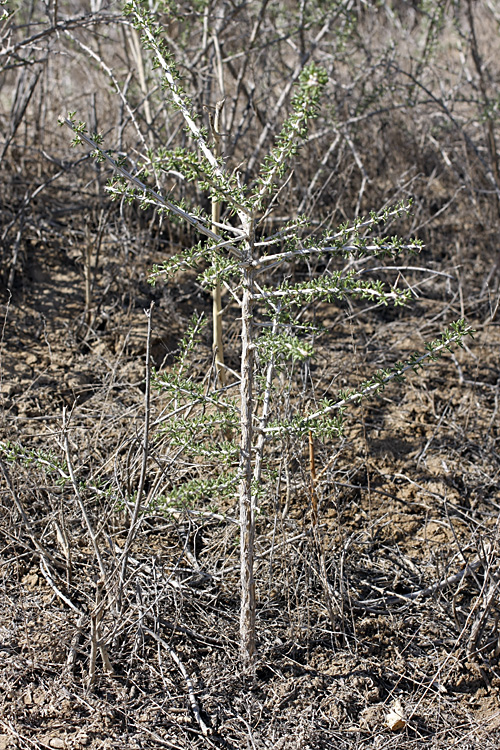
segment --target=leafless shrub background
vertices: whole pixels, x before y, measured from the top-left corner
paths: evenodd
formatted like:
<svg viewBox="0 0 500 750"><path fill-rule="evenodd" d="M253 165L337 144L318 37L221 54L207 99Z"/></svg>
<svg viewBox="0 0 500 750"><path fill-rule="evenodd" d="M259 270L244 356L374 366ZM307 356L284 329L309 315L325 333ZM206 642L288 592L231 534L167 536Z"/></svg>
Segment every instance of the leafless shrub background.
<svg viewBox="0 0 500 750"><path fill-rule="evenodd" d="M498 437L499 171L497 155L500 10L496 2L302 2L179 3L164 27L183 79L204 124L216 102L226 96L222 126L227 167L251 182L289 107L294 83L307 59L325 66L331 80L318 118L269 219L269 230L302 213L316 232L411 197L415 205L409 222L394 224L394 232L421 237L426 248L404 266L382 272L390 279L403 278L418 296L411 312L329 306L320 319L326 328L315 362L292 373L293 393L306 393L314 380L314 399L364 379L366 370L397 361L457 314L466 316L478 332L466 351L355 411L342 444L315 445L319 534L312 534L310 465L307 445L289 439L276 454L277 481L264 497L258 535L259 665L253 677L237 671L238 532L229 500L205 496L190 508L162 507L171 487L194 470L162 440L159 427L166 405L159 394L145 395L146 359L158 369L169 367L193 308L207 312L210 300L188 272L168 286L147 284L150 266L197 240L193 231L135 206L111 202L106 192L107 167L97 165L57 127L57 117L74 110L132 170L148 167L148 148L182 146L187 136L136 36L115 2L38 2L23 3L0 27L0 215L2 303L0 385L2 397L1 506L1 741L3 747L216 746L265 748L467 747L498 746L498 550L499 470ZM207 209L209 197L174 173L150 176L164 189ZM383 720L396 696L404 703L409 723L392 736ZM197 377L211 377L212 353L204 337L191 362ZM229 303L225 333L229 364L238 357L237 323ZM139 487L149 512L134 519L130 510ZM144 464L144 413L151 421L150 454ZM299 266L286 271L303 277L310 269ZM145 314L154 300L150 336Z"/></svg>

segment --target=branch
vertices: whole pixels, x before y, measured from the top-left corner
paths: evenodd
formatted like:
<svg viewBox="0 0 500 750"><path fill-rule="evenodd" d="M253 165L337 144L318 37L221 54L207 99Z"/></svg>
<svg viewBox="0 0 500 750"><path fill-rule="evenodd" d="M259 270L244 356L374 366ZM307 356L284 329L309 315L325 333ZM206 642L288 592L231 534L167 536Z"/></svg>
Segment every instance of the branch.
<svg viewBox="0 0 500 750"><path fill-rule="evenodd" d="M440 344L433 342L427 345L428 351L417 357L413 358L405 365L395 366L392 372L384 377L370 381L369 384L351 393L339 401L300 419L300 429L336 411L343 411L345 407L370 395L374 395L383 389L387 383L393 380L400 380L408 370L416 371L422 366L422 362L428 359L436 360L445 350L449 350L451 343L459 343L465 335L472 335L475 331L470 327L465 325L464 320L459 320L451 326L459 329L455 334L450 335L450 329L446 329ZM268 435L276 435L293 430L293 424L287 424L265 428L264 432Z"/></svg>
<svg viewBox="0 0 500 750"><path fill-rule="evenodd" d="M68 126L75 134L79 140L80 139L102 156L107 161L110 163L115 171L142 191L152 196L155 200L156 204L164 207L193 226L201 233L218 243L223 241L221 237L213 232L203 224L201 220L185 211L161 196L154 190L146 185L140 180L120 165L103 149L94 140L84 133L73 122L67 118L63 118L62 122ZM225 245L236 254L239 255L238 251L232 245Z"/></svg>
<svg viewBox="0 0 500 750"><path fill-rule="evenodd" d="M167 642L153 631L146 627L142 626L142 630L153 638L162 646L163 646L179 669L187 684L189 699L194 716L204 736L208 736L211 732L210 728L206 725L201 716L199 705L196 698L192 681L188 674L186 669L177 654Z"/></svg>

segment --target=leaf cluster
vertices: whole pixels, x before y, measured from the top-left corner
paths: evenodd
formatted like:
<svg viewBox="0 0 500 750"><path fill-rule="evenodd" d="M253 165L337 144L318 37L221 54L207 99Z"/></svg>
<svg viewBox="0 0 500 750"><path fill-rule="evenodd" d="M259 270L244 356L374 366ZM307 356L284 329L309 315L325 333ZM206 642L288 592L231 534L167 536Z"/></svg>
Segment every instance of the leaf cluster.
<svg viewBox="0 0 500 750"><path fill-rule="evenodd" d="M296 154L300 143L307 137L309 121L317 115L319 102L323 91L328 81L328 76L325 70L313 62L302 71L299 80L299 86L292 102L293 113L285 120L275 146L266 157L260 171L260 177L258 181L259 190L253 206L261 206L264 196L271 193L273 189L274 180L283 177L289 159Z"/></svg>
<svg viewBox="0 0 500 750"><path fill-rule="evenodd" d="M427 361L436 361L455 345L463 348L463 339L467 336L473 336L474 330L461 318L447 326L440 336L425 345L425 353L413 352L406 360L397 362L390 367L377 370L371 377L360 384L357 388L340 391L335 399L325 398L320 401L319 407L315 412L305 415L297 415L288 422L280 421L270 425L265 431L268 436L286 433L294 433L301 437L310 431L317 437L323 438L342 435L345 411L350 404L358 404L363 400L380 394L390 381L402 382L409 370L416 372L424 367Z"/></svg>

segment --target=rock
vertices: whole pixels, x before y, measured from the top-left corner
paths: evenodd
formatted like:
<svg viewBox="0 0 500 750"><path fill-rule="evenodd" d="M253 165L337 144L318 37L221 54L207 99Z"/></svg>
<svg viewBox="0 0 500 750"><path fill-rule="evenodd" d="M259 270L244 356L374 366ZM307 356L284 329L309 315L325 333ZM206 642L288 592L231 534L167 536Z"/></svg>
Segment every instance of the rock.
<svg viewBox="0 0 500 750"><path fill-rule="evenodd" d="M394 701L394 702L389 713L385 716L385 722L391 731L398 731L402 729L406 726L407 722L405 711L399 699Z"/></svg>

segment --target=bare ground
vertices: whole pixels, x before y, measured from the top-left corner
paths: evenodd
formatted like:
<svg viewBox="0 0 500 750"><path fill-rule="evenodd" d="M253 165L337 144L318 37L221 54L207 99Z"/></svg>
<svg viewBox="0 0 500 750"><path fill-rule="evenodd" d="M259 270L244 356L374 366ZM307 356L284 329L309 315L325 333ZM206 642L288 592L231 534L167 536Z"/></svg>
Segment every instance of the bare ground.
<svg viewBox="0 0 500 750"><path fill-rule="evenodd" d="M209 303L187 280L169 290L138 285L133 296L113 271L123 251L118 245L103 264L90 327L85 323L82 273L77 261L61 248L28 246L21 288L3 304L2 383L4 437L23 447L15 458L4 451L2 489L0 747L108 747L399 748L498 747L500 733L497 569L499 490L498 419L498 326L487 298L478 304L480 282L489 268L478 268L470 284L476 303L471 321L478 332L465 348L352 412L342 444L317 445L318 494L320 502L321 552L312 539L305 446L294 446L292 490L265 503L259 522L257 574L259 656L254 673L243 673L238 666L238 569L235 508L218 505L216 497L196 509L148 515L133 548L122 616L99 610L97 562L70 483L64 480L63 409L74 466L89 510L106 531L106 565L124 541L127 522L117 488L137 480L137 440L142 428L147 306L155 298L153 353L157 366L166 365L185 323L182 302L197 296L199 310ZM422 315L428 320L459 304L438 281L428 285L416 309L395 313L370 311L353 316L333 307L323 312L332 334L320 345L316 364L324 383L360 382L368 370L422 346ZM92 621L97 624L114 673L106 673L99 649L93 677L91 662ZM398 698L408 719L400 731L389 730L385 718ZM328 617L320 568L322 554L330 583L335 621ZM144 277L153 258L146 252L134 262L134 274ZM154 396L153 414L161 413L161 396ZM98 476L110 481L94 492Z"/></svg>
<svg viewBox="0 0 500 750"><path fill-rule="evenodd" d="M258 520L256 576L258 655L254 671L244 673L238 661L239 570L235 499L203 496L188 508L159 502L144 515L120 589L120 564L141 469L148 308L153 300L152 360L160 372L169 368L193 310L209 313L209 297L189 274L153 289L146 281L152 265L194 240L180 228L124 205L114 210L104 193L104 171L89 164L83 151L72 152L55 125L58 115L72 108L134 160L153 136L160 144L182 142L182 127L170 111L152 70L146 69L153 120L144 111L145 89L136 72L140 63L116 3L96 3L103 11L88 15L85 2L24 5L2 38L1 132L4 143L0 189L2 295L0 299L0 748L224 748L261 750L498 748L500 744L499 666L498 517L500 508L499 393L499 304L497 107L499 18L496 3L352 3L352 34L336 22L318 45L310 43L324 22L302 26L305 3L290 3L290 13L274 13L273 3L219 4L228 14L220 31L225 83L237 133L228 164L236 170L253 151L267 121L277 128L288 110L276 104L307 49L333 74L321 117L281 198L283 215L299 206L322 228L412 196L415 212L402 234L422 237L427 250L407 262L426 270L380 273L392 282L409 283L417 296L412 307L397 311L329 306L307 312L326 327L310 367L295 371L295 395L315 381L315 399L363 382L368 374L424 347L448 322L462 316L477 330L474 338L424 371L350 411L343 439L315 445L319 532L313 530L308 445L290 440L272 455L281 482L267 483ZM207 33L203 13L179 2L183 17L165 26L192 86L200 114L215 101L220 70L210 44L191 70L192 53ZM188 476L189 466L174 462L159 429L165 397L154 392L151 409L153 439L144 492L155 495ZM225 327L229 364L237 369L239 348L236 312L229 306ZM140 140L105 70L113 69L145 136ZM209 338L203 340L193 367L200 378L211 376L212 359ZM166 189L206 207L206 194L166 180ZM102 574L83 510L96 532L108 597L102 597ZM92 295L85 305L85 252L91 255ZM262 46L247 46L262 7ZM386 721L397 700L405 717L399 730ZM82 50L82 42L103 58L104 67ZM248 68L244 87L237 84L240 63ZM264 148L273 144L274 128L270 127Z"/></svg>

